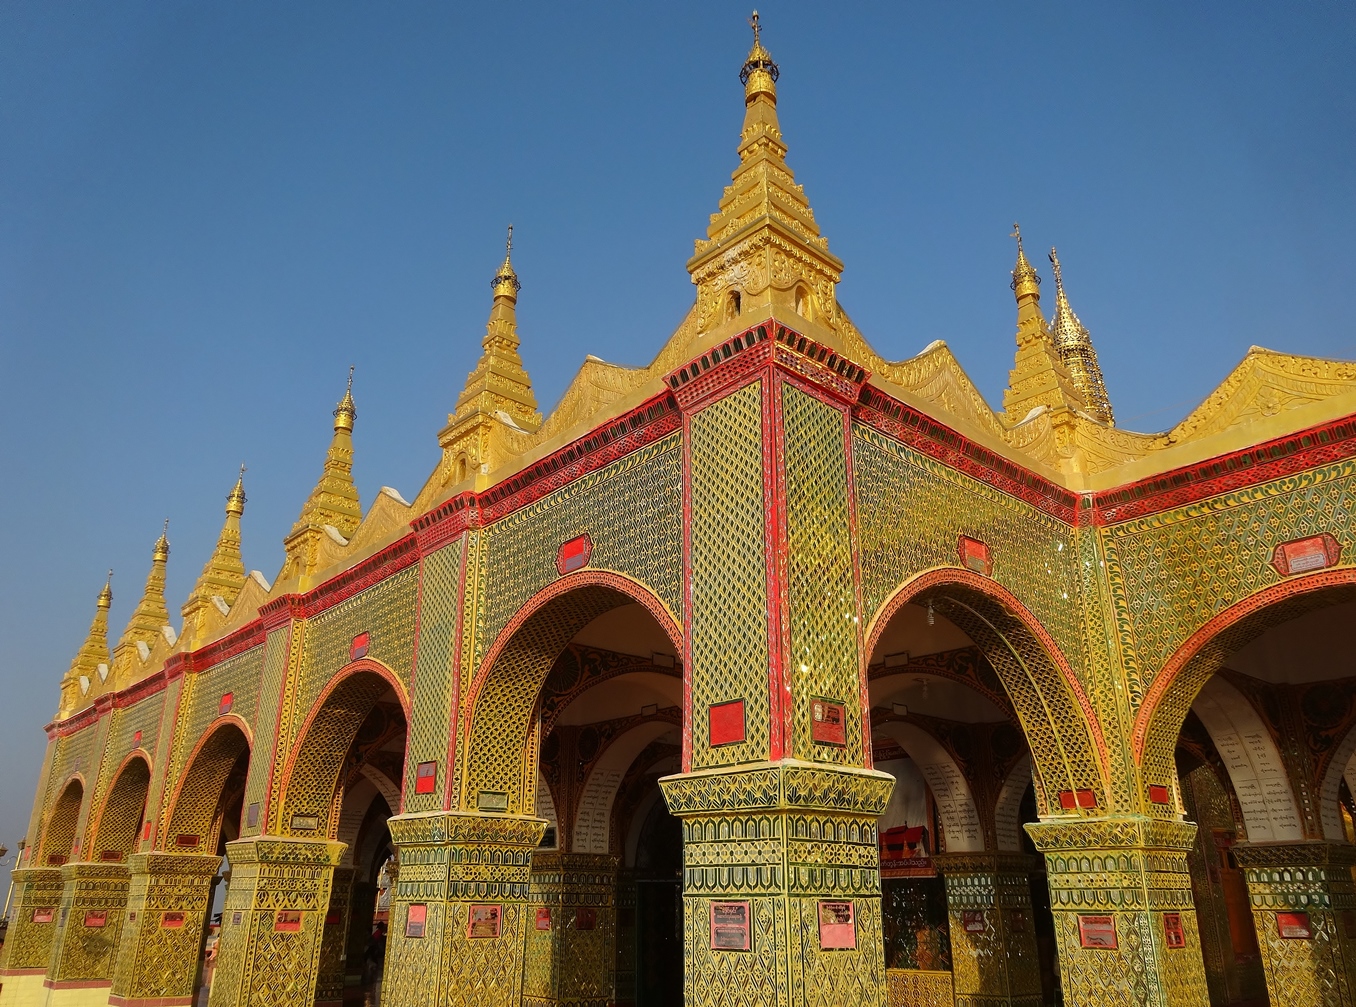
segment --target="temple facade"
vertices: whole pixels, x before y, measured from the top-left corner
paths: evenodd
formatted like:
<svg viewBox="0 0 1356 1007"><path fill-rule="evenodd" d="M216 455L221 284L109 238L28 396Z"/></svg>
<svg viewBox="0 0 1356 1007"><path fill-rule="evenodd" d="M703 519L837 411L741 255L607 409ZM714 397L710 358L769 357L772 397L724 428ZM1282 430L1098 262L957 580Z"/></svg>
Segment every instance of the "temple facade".
<svg viewBox="0 0 1356 1007"><path fill-rule="evenodd" d="M296 1007L337 1007L378 978L385 1007L990 1007L1200 1007L1240 1003L1328 1007L1356 1003L1355 666L1349 641L1356 610L1356 365L1252 349L1212 395L1170 431L1146 435L1118 428L1088 329L1074 312L1053 250L1053 312L1017 232L1015 358L1001 412L986 403L943 342L901 363L879 358L835 296L842 269L788 165L777 113L778 66L757 36L746 62L738 165L688 263L696 303L647 368L589 360L544 419L520 355L512 257L495 272L482 356L441 432L437 467L412 502L386 487L364 509L351 477L357 411L349 377L319 481L286 539L286 563L273 580L241 564L244 475L227 498L222 535L174 626L163 590L171 545L160 536L140 604L110 651L106 584L88 635L64 677L18 869L0 976L0 1007Z"/></svg>

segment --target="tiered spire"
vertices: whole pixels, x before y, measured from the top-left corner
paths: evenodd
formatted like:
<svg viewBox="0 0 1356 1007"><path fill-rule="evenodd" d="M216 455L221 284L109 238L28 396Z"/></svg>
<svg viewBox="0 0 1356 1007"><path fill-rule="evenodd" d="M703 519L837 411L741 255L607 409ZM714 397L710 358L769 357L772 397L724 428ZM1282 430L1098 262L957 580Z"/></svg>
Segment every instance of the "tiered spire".
<svg viewBox="0 0 1356 1007"><path fill-rule="evenodd" d="M108 616L112 598L110 569L107 580L96 601L96 612L84 643L78 652L61 684L61 695L57 718L64 718L80 708L83 699L93 687L103 682L109 673Z"/></svg>
<svg viewBox="0 0 1356 1007"><path fill-rule="evenodd" d="M687 268L698 288L698 327L701 332L746 314L751 322L767 316L763 310L778 307L833 330L838 318L835 289L844 264L830 253L802 188L785 162L786 153L776 109L779 68L761 40L761 23L756 10L751 20L755 41L738 75L745 88L745 116L739 149L740 163L722 197L718 212L711 217L706 240L698 240Z"/></svg>
<svg viewBox="0 0 1356 1007"><path fill-rule="evenodd" d="M243 483L245 467L242 463L238 480L227 498L225 511L226 515L216 546L181 611L184 621L180 645L190 648L204 642L205 633L216 620L226 615L245 583L246 574L241 555L241 539L240 522L246 501Z"/></svg>
<svg viewBox="0 0 1356 1007"><path fill-rule="evenodd" d="M160 638L164 638L170 619L165 597L166 570L170 549L167 537L168 518L164 528L153 549L152 562L143 593L113 652L111 688L123 688L136 680L136 673Z"/></svg>
<svg viewBox="0 0 1356 1007"><path fill-rule="evenodd" d="M1060 358L1040 306L1040 277L1025 255L1019 224L1014 224L1013 236L1017 242L1018 253L1011 284L1017 304L1017 352L1004 397L1004 407L1009 423L1019 423L1036 407L1083 409L1083 399Z"/></svg>
<svg viewBox="0 0 1356 1007"><path fill-rule="evenodd" d="M1073 382L1080 392L1086 412L1109 426L1114 426L1114 416L1090 334L1070 307L1062 280L1062 270L1056 249L1052 247L1049 254L1056 283L1056 308L1050 327L1055 347Z"/></svg>
<svg viewBox="0 0 1356 1007"><path fill-rule="evenodd" d="M448 424L439 434L445 483L458 483L470 476L494 467L507 456L501 443L506 430L534 432L542 422L529 376L519 353L520 342L516 324L516 303L521 284L511 262L513 227L509 224L505 259L492 279L493 301L482 344L482 353L475 369L469 374L454 412L448 415Z"/></svg>
<svg viewBox="0 0 1356 1007"><path fill-rule="evenodd" d="M352 434L356 418L356 406L352 394L353 367L350 368L345 394L334 410L333 436L326 457L321 477L302 508L299 518L284 541L287 558L279 579L305 578L314 572L321 537L328 526L345 539L352 536L362 519L360 497L352 478L353 449Z"/></svg>

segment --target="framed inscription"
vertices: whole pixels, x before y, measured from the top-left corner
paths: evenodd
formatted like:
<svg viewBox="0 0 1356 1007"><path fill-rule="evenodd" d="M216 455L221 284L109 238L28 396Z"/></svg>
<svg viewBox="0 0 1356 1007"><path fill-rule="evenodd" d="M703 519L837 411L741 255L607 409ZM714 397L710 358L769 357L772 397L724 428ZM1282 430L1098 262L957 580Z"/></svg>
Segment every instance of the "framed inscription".
<svg viewBox="0 0 1356 1007"><path fill-rule="evenodd" d="M275 914L274 932L298 933L301 929L301 912L293 910L280 910Z"/></svg>
<svg viewBox="0 0 1356 1007"><path fill-rule="evenodd" d="M819 940L821 950L856 950L856 941L854 905L851 901L818 901L818 912Z"/></svg>
<svg viewBox="0 0 1356 1007"><path fill-rule="evenodd" d="M1279 936L1283 939L1290 940L1307 940L1313 937L1309 914L1305 912L1276 912L1276 919Z"/></svg>
<svg viewBox="0 0 1356 1007"><path fill-rule="evenodd" d="M182 912L168 912L162 912L160 924L161 929L179 929L184 926L186 919L186 914Z"/></svg>
<svg viewBox="0 0 1356 1007"><path fill-rule="evenodd" d="M536 930L541 931L549 931L551 928L551 909L548 907L537 907L535 914L535 920L534 925Z"/></svg>
<svg viewBox="0 0 1356 1007"><path fill-rule="evenodd" d="M498 938L501 934L502 920L502 906L498 904L474 904L468 907L468 939Z"/></svg>
<svg viewBox="0 0 1356 1007"><path fill-rule="evenodd" d="M87 910L84 915L84 926L90 928L101 928L106 926L107 922L107 910Z"/></svg>
<svg viewBox="0 0 1356 1007"><path fill-rule="evenodd" d="M1118 942L1114 917L1109 915L1078 915L1079 934L1081 947L1096 949L1114 950L1118 948Z"/></svg>
<svg viewBox="0 0 1356 1007"><path fill-rule="evenodd" d="M1169 948L1182 948L1186 946L1185 935L1180 912L1163 913L1163 923L1165 946Z"/></svg>
<svg viewBox="0 0 1356 1007"><path fill-rule="evenodd" d="M423 938L425 934L427 915L427 904L410 904L407 911L405 934L406 938Z"/></svg>
<svg viewBox="0 0 1356 1007"><path fill-rule="evenodd" d="M817 698L812 700L812 739L815 743L839 746L845 746L846 713L844 704L827 699Z"/></svg>
<svg viewBox="0 0 1356 1007"><path fill-rule="evenodd" d="M983 910L962 910L962 917L963 927L966 933L983 933L987 931L987 926Z"/></svg>
<svg viewBox="0 0 1356 1007"><path fill-rule="evenodd" d="M734 902L721 901L710 903L710 948L716 950L751 951L750 903L746 901Z"/></svg>

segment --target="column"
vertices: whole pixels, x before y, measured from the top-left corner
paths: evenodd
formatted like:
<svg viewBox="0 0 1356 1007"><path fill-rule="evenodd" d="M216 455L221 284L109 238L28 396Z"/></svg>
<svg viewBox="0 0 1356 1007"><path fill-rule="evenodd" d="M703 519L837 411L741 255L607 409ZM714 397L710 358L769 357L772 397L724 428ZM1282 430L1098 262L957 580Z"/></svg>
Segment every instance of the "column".
<svg viewBox="0 0 1356 1007"><path fill-rule="evenodd" d="M611 855L537 852L532 854L522 1002L534 1005L568 1004L577 1007L616 1003L616 890L619 858Z"/></svg>
<svg viewBox="0 0 1356 1007"><path fill-rule="evenodd" d="M329 901L323 923L315 998L316 1007L339 1007L342 1003L346 969L346 957L349 929L351 922L350 909L355 870L351 868L334 868Z"/></svg>
<svg viewBox="0 0 1356 1007"><path fill-rule="evenodd" d="M1058 952L1065 1007L1206 1007L1209 1002L1187 862L1197 826L1192 823L1155 820L1138 816L1047 820L1025 826L1046 861Z"/></svg>
<svg viewBox="0 0 1356 1007"><path fill-rule="evenodd" d="M323 930L330 899L333 870L346 847L344 843L259 836L226 844L232 874L224 905L215 976L209 1002L212 1007L314 1007Z"/></svg>
<svg viewBox="0 0 1356 1007"><path fill-rule="evenodd" d="M1334 1007L1356 1003L1356 899L1352 871L1356 863L1356 846L1321 842L1300 842L1281 844L1235 844L1233 854L1244 871L1271 1004L1283 1007Z"/></svg>
<svg viewBox="0 0 1356 1007"><path fill-rule="evenodd" d="M876 820L887 802L894 778L876 771L787 760L728 769L707 770L667 777L659 781L670 811L682 819L684 843L684 996L687 1004L707 1003L713 989L721 989L721 1002L729 1007L825 1004L840 1007L884 1007L885 987Z"/></svg>
<svg viewBox="0 0 1356 1007"><path fill-rule="evenodd" d="M520 1007L526 928L535 924L528 918L530 861L548 822L534 817L463 812L431 812L393 816L388 822L393 844L399 849L400 873L392 900L382 1007Z"/></svg>
<svg viewBox="0 0 1356 1007"><path fill-rule="evenodd" d="M1030 897L1030 880L1035 858L1013 853L966 853L941 855L934 859L945 880L952 954L953 991L956 1007L1041 1007L1043 1000Z"/></svg>
<svg viewBox="0 0 1356 1007"><path fill-rule="evenodd" d="M186 1007L192 1003L205 921L210 905L213 882L221 866L221 858L213 855L184 855L161 853L141 853L128 856L129 882L126 919L124 923L108 1002L116 1007Z"/></svg>
<svg viewBox="0 0 1356 1007"><path fill-rule="evenodd" d="M44 982L51 959L63 893L63 882L60 869L52 868L17 868L10 875L14 888L9 927L3 951L3 965L0 969L0 980L3 984L0 1001L6 1007L36 1007L46 1001Z"/></svg>
<svg viewBox="0 0 1356 1007"><path fill-rule="evenodd" d="M122 863L69 863L60 868L64 888L52 955L45 984L50 991L48 1007L102 1007L107 1001L127 907L130 870Z"/></svg>

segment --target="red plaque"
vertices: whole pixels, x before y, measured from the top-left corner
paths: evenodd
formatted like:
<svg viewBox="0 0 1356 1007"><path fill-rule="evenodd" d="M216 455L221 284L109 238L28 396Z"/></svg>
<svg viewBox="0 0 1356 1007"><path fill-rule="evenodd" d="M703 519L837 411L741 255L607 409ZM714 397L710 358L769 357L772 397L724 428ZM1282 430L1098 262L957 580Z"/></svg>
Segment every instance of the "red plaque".
<svg viewBox="0 0 1356 1007"><path fill-rule="evenodd" d="M102 928L106 926L107 922L107 911L103 910L87 910L84 915L84 926L88 928Z"/></svg>
<svg viewBox="0 0 1356 1007"><path fill-rule="evenodd" d="M405 936L409 938L423 938L425 935L427 915L427 904L410 904L407 913L405 929Z"/></svg>
<svg viewBox="0 0 1356 1007"><path fill-rule="evenodd" d="M355 661L367 655L370 647L370 632L363 632L354 637L350 646L350 661Z"/></svg>
<svg viewBox="0 0 1356 1007"><path fill-rule="evenodd" d="M122 862L124 859L124 852L117 850L102 850L100 856L100 860L104 862Z"/></svg>
<svg viewBox="0 0 1356 1007"><path fill-rule="evenodd" d="M747 951L751 949L750 903L746 901L740 902L711 902L710 907L710 948L714 950L726 950Z"/></svg>
<svg viewBox="0 0 1356 1007"><path fill-rule="evenodd" d="M38 907L33 910L32 918L32 922L37 924L50 923L54 920L54 907Z"/></svg>
<svg viewBox="0 0 1356 1007"><path fill-rule="evenodd" d="M592 930L596 928L596 910L592 908L578 908L575 914L575 929L580 931L587 930Z"/></svg>
<svg viewBox="0 0 1356 1007"><path fill-rule="evenodd" d="M819 940L821 950L851 950L856 948L856 940L854 906L851 901L819 901L818 906Z"/></svg>
<svg viewBox="0 0 1356 1007"><path fill-rule="evenodd" d="M1028 929L1028 921L1026 911L1019 909L1012 909L1008 911L1009 930L1013 933L1025 933Z"/></svg>
<svg viewBox="0 0 1356 1007"><path fill-rule="evenodd" d="M161 916L160 927L163 929L179 929L183 927L186 920L186 914L182 912L163 912Z"/></svg>
<svg viewBox="0 0 1356 1007"><path fill-rule="evenodd" d="M1078 807L1083 808L1095 808L1099 805L1094 791L1090 789L1081 789L1076 791L1076 799Z"/></svg>
<svg viewBox="0 0 1356 1007"><path fill-rule="evenodd" d="M839 746L845 746L845 709L844 704L825 699L813 699L812 704L812 739L815 743Z"/></svg>
<svg viewBox="0 0 1356 1007"><path fill-rule="evenodd" d="M985 543L962 535L958 540L958 552L961 565L967 569L985 576L992 576L992 557L990 549Z"/></svg>
<svg viewBox="0 0 1356 1007"><path fill-rule="evenodd" d="M497 938L501 935L502 917L502 907L498 904L486 905L470 905L468 916L468 938L474 939L485 938Z"/></svg>
<svg viewBox="0 0 1356 1007"><path fill-rule="evenodd" d="M987 931L987 926L983 910L962 910L962 917L963 927L966 933L983 933Z"/></svg>
<svg viewBox="0 0 1356 1007"><path fill-rule="evenodd" d="M175 839L175 846L181 848L197 848L200 844L200 836L196 834L178 834Z"/></svg>
<svg viewBox="0 0 1356 1007"><path fill-rule="evenodd" d="M745 738L745 718L744 701L741 699L709 706L709 729L710 745L715 746L743 742Z"/></svg>
<svg viewBox="0 0 1356 1007"><path fill-rule="evenodd" d="M1186 946L1185 934L1180 913L1163 913L1163 926L1166 948L1181 948Z"/></svg>
<svg viewBox="0 0 1356 1007"><path fill-rule="evenodd" d="M1283 939L1291 940L1304 939L1312 939L1312 930L1308 912L1276 912L1276 919L1279 936Z"/></svg>
<svg viewBox="0 0 1356 1007"><path fill-rule="evenodd" d="M1078 922L1081 947L1114 950L1118 948L1118 943L1114 917L1109 915L1078 915Z"/></svg>
<svg viewBox="0 0 1356 1007"><path fill-rule="evenodd" d="M590 562L593 548L590 536L585 534L564 542L559 548L557 559L557 570L562 575L587 567Z"/></svg>
<svg viewBox="0 0 1356 1007"><path fill-rule="evenodd" d="M1331 534L1326 533L1319 535L1278 544L1273 553L1271 564L1283 577L1324 569L1334 565L1340 560L1342 547Z"/></svg>
<svg viewBox="0 0 1356 1007"><path fill-rule="evenodd" d="M134 734L133 739L133 746L139 745L142 739L143 733L141 730L137 730Z"/></svg>
<svg viewBox="0 0 1356 1007"><path fill-rule="evenodd" d="M301 911L280 910L275 914L274 932L301 932Z"/></svg>
<svg viewBox="0 0 1356 1007"><path fill-rule="evenodd" d="M549 907L537 907L535 914L535 920L534 925L536 930L541 931L549 931L551 928L551 911Z"/></svg>
<svg viewBox="0 0 1356 1007"><path fill-rule="evenodd" d="M1077 799L1073 790L1064 790L1059 792L1058 798L1061 809L1068 810L1073 810L1077 808Z"/></svg>
<svg viewBox="0 0 1356 1007"><path fill-rule="evenodd" d="M1148 790L1150 801L1155 804L1166 805L1170 803L1170 792L1168 787L1163 785L1154 784L1149 786Z"/></svg>
<svg viewBox="0 0 1356 1007"><path fill-rule="evenodd" d="M148 841L151 839L153 826L151 821L145 821L142 833L142 841Z"/></svg>
<svg viewBox="0 0 1356 1007"><path fill-rule="evenodd" d="M436 785L436 764L432 762L418 763L416 770L415 789L416 794L430 794L434 792Z"/></svg>
<svg viewBox="0 0 1356 1007"><path fill-rule="evenodd" d="M229 714L233 706L233 692L226 692L220 698L218 716Z"/></svg>
<svg viewBox="0 0 1356 1007"><path fill-rule="evenodd" d="M342 921L342 913L336 910L328 910L324 921L326 926L334 926L339 925Z"/></svg>

